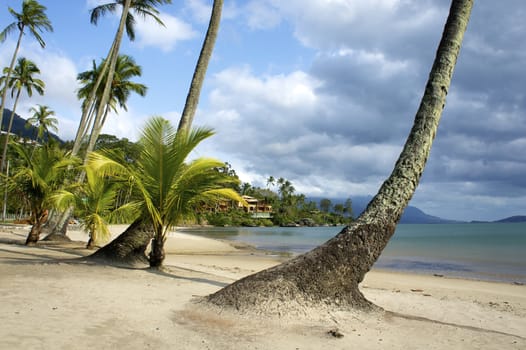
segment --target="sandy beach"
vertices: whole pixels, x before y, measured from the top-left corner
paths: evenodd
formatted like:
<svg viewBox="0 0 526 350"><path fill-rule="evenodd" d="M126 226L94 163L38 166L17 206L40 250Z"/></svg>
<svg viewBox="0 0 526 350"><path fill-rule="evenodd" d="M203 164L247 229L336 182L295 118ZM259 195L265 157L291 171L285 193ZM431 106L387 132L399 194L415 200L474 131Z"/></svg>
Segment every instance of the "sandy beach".
<svg viewBox="0 0 526 350"><path fill-rule="evenodd" d="M91 254L84 247L87 237L82 231L70 230L69 235L73 242L59 244L42 242L34 247L22 246L30 226L1 226L0 231L0 349L290 349L526 349L526 286L451 278L447 276L415 275L372 270L366 277L361 289L368 298L385 309L385 313L338 312L330 315L311 315L307 318L261 318L214 312L192 302L196 297L205 296L242 277L279 263L284 257L247 249L240 249L225 242L173 232L166 243L166 267L162 272L82 263L71 259ZM112 226L112 233L117 234L123 231L124 226ZM330 335L337 332L341 337Z"/></svg>

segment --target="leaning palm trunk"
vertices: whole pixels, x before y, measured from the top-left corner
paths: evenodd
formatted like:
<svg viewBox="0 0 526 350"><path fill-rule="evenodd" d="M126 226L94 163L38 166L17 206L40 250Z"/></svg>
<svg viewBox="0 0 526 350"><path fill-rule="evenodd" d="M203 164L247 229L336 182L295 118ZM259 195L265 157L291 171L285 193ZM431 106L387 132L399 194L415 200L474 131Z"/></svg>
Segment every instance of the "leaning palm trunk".
<svg viewBox="0 0 526 350"><path fill-rule="evenodd" d="M214 0L212 11L207 32L194 73L181 118L179 123L178 130L190 130L196 111L199 100L201 90L212 53L218 33L220 24L223 0Z"/></svg>
<svg viewBox="0 0 526 350"><path fill-rule="evenodd" d="M1 130L3 123L3 116L5 107L5 103L7 98L8 84L10 80L11 74L13 70L19 50L22 38L24 33L23 31L24 27L22 26L17 42L10 64L9 69L6 76L5 83L5 84L2 91L2 98L0 108L0 130Z"/></svg>
<svg viewBox="0 0 526 350"><path fill-rule="evenodd" d="M132 0L126 0L124 4L119 26L109 60L108 72L102 96L97 109L93 126L86 152L85 161L87 158L87 154L93 150L97 139L102 129L104 116L108 101L110 97L111 89L120 47L126 23L127 16L132 2Z"/></svg>
<svg viewBox="0 0 526 350"><path fill-rule="evenodd" d="M121 265L130 265L147 264L148 260L146 254L146 250L154 234L153 229L150 225L146 224L140 220L136 220L123 233L114 240L88 257L87 258L88 260L99 261L106 263Z"/></svg>
<svg viewBox="0 0 526 350"><path fill-rule="evenodd" d="M234 283L207 297L208 301L219 306L240 310L279 314L288 311L301 311L308 307L318 307L374 309L374 305L365 299L358 287L389 241L402 214L417 187L431 148L443 109L454 69L474 0L453 0L450 12L422 100L414 121L413 127L391 175L383 184L362 215L349 226L345 228L335 237L324 244L307 253L278 266L247 277Z"/></svg>

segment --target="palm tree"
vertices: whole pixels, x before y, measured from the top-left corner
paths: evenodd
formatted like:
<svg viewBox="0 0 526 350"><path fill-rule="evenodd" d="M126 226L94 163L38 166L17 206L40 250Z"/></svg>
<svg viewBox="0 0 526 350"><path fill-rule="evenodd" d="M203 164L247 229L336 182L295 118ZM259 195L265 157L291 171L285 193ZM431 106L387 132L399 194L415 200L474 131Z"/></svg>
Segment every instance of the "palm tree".
<svg viewBox="0 0 526 350"><path fill-rule="evenodd" d="M200 158L186 163L187 157L201 141L213 135L212 130L203 128L179 133L162 117L154 117L145 125L140 142L142 149L141 156L135 166L121 160L112 153L92 152L89 156L89 165L103 176L121 177L132 182L138 193L138 199L136 203L138 210L138 221L149 224L153 231L152 249L149 258L151 268L160 268L164 259L164 244L169 228L186 219L195 217L196 208L212 204L225 198L243 202L239 194L230 188L225 188L229 183L237 181L234 177L219 172L215 169L225 164L220 161L208 158ZM111 244L98 252L104 252Z"/></svg>
<svg viewBox="0 0 526 350"><path fill-rule="evenodd" d="M9 134L11 130L18 101L22 90L25 90L29 97L32 97L33 89L37 91L41 95L43 94L45 85L43 81L32 76L40 73L40 71L36 64L29 60L23 57L18 59L18 63L10 76L8 67L4 68L4 74L7 74L0 79L0 81L6 81L5 85L5 89L9 88L13 89L11 94L12 98L16 94L15 100L6 134L2 156L2 159L0 167L0 173L3 173L6 162L7 151L9 140Z"/></svg>
<svg viewBox="0 0 526 350"><path fill-rule="evenodd" d="M43 140L45 134L49 139L49 134L50 130L54 132L58 132L57 123L58 125L58 120L54 118L55 112L47 106L38 104L37 107L31 107L30 112L33 113L31 117L27 119L26 124L27 127L32 126L36 128L35 147L36 148L39 140Z"/></svg>
<svg viewBox="0 0 526 350"><path fill-rule="evenodd" d="M275 186L276 180L272 175L268 177L267 182L267 188L270 189L271 185L273 188L274 184Z"/></svg>
<svg viewBox="0 0 526 350"><path fill-rule="evenodd" d="M108 114L112 110L117 113L117 105L127 111L127 106L126 104L129 97L132 92L139 94L141 96L145 96L148 88L143 84L133 82L130 79L137 76L141 76L142 72L141 66L137 65L135 61L131 56L125 55L119 55L116 63L115 72L108 101L104 109L103 117L100 123L104 124ZM80 82L82 87L78 90L77 95L79 99L83 99L83 109L88 107L87 105L89 96L95 85L100 75L106 60L102 61L101 66L97 66L94 60L92 69L78 74L77 78ZM88 122L83 129L77 129L78 137L75 139L82 140L87 135L87 128L90 124L94 114L101 103L103 91L102 86L99 86L94 104L89 109L88 116ZM74 155L78 153L81 143L75 142L73 150ZM101 82L105 84L105 77L103 77ZM92 124L92 132L96 126Z"/></svg>
<svg viewBox="0 0 526 350"><path fill-rule="evenodd" d="M404 210L415 191L423 172L440 119L453 73L473 4L473 0L452 0L450 12L420 106L417 112L412 129L392 173L360 216L333 238L320 246L283 264L247 277L232 284L209 296L208 301L222 307L229 307L239 310L285 313L289 311L303 312L307 307L319 307L341 309L355 308L368 309L378 309L365 298L358 287L389 241Z"/></svg>
<svg viewBox="0 0 526 350"><path fill-rule="evenodd" d="M24 0L22 3L22 11L18 13L10 7L8 9L11 14L15 19L15 21L9 24L0 34L0 42L4 42L9 34L17 30L18 28L19 34L16 46L11 61L9 68L7 72L6 82L10 80L10 75L14 67L24 32L27 27L29 30L29 34L33 36L38 42L43 49L45 47L45 43L39 33L45 30L48 31L53 31L53 28L45 13L46 7L33 0ZM0 129L3 121L3 115L7 93L7 85L2 88L2 100L0 108Z"/></svg>
<svg viewBox="0 0 526 350"><path fill-rule="evenodd" d="M122 187L120 183L116 182L110 182L102 176L97 175L93 168L87 166L83 168L86 173L86 181L83 183L76 183L67 189L58 190L51 198L52 203L60 210L65 210L71 207L75 207L76 218L78 217L82 226L87 232L89 236L87 247L89 249L106 242L110 236L108 224L111 220L116 219L129 220L135 210L133 204L126 204L116 208L115 205L118 194Z"/></svg>
<svg viewBox="0 0 526 350"><path fill-rule="evenodd" d="M215 43L218 34L223 4L223 0L214 0L213 6L208 28L193 76L181 118L179 123L178 130L187 129L191 128L192 122L197 109L201 90Z"/></svg>
<svg viewBox="0 0 526 350"><path fill-rule="evenodd" d="M92 151L98 136L102 130L104 118L104 112L110 98L111 90L111 85L115 72L120 46L125 28L129 38L133 41L135 39L134 26L136 21L133 12L142 17L152 17L158 24L164 25L158 16L160 12L154 7L163 4L170 4L172 0L116 0L116 1L98 6L91 10L91 22L96 25L100 17L107 13L116 13L118 6L122 6L122 11L118 29L111 47L92 90L86 100L83 110L79 126L80 131L88 129L88 114L95 100L99 100L95 113L92 130L88 143L87 152ZM82 133L77 132L75 143L82 142ZM102 83L104 77L105 81L103 87L102 93L98 99L96 94L99 94L99 87Z"/></svg>
<svg viewBox="0 0 526 350"><path fill-rule="evenodd" d="M20 188L22 192L30 204L32 228L26 240L26 245L31 245L36 243L39 239L43 223L46 221L48 211L51 207L51 197L58 188L62 184L69 166L77 164L77 160L67 155L61 150L54 146L46 145L37 149L32 157L26 148L16 143L14 146L17 153L24 162L24 165L17 169L14 176L10 180L11 186Z"/></svg>

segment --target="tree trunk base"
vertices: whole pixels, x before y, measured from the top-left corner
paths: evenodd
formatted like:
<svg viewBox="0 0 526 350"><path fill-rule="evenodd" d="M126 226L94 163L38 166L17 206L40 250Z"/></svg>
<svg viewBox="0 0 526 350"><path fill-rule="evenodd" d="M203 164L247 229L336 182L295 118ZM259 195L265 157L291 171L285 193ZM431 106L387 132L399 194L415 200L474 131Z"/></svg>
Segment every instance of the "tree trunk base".
<svg viewBox="0 0 526 350"><path fill-rule="evenodd" d="M47 230L51 232L42 240L49 241L71 241L71 240L67 235L67 230L69 222L69 218L68 220L64 221L60 228L59 227L51 225L49 229Z"/></svg>
<svg viewBox="0 0 526 350"><path fill-rule="evenodd" d="M372 245L365 244L367 240L382 240L378 247L382 247L394 232L395 225L390 223L355 223L343 229L337 236L313 250L285 263L244 278L207 297L206 301L223 308L229 308L241 313L274 314L280 316L290 314L299 315L306 314L311 309L332 311L351 310L375 311L382 309L366 299L358 288L366 273L380 254L381 250L370 249Z"/></svg>
<svg viewBox="0 0 526 350"><path fill-rule="evenodd" d="M86 258L88 261L92 261L121 266L143 266L149 263L146 254L146 250L153 236L153 229L152 229L138 220L133 223L120 235L111 242Z"/></svg>
<svg viewBox="0 0 526 350"><path fill-rule="evenodd" d="M65 242L71 242L71 240L68 236L60 234L52 233L50 234L49 234L44 238L41 240L44 241Z"/></svg>

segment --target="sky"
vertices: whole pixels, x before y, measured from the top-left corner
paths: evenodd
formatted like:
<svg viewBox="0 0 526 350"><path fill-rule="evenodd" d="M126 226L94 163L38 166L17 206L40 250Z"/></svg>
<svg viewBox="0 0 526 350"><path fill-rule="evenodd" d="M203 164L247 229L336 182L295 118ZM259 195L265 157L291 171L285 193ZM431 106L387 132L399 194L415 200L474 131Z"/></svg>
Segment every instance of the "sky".
<svg viewBox="0 0 526 350"><path fill-rule="evenodd" d="M196 156L211 156L230 163L242 181L266 188L268 176L282 177L291 181L297 192L316 197L343 198L374 195L391 171L412 125L451 3L445 0L225 0L220 31L209 67L194 124L213 128L217 134L202 143L196 151ZM424 175L411 203L429 214L455 220L494 220L513 215L526 215L526 3L522 0L476 0L439 128ZM132 56L143 69L143 75L134 80L148 86L146 97L131 96L124 110L108 118L103 132L137 141L142 126L152 115L162 115L177 125L206 30L211 10L212 0L181 0L159 7L165 28L150 21L137 20L135 41L124 40L120 52ZM22 96L16 111L26 119L32 106L43 104L54 110L59 121L59 136L65 140L74 139L80 116L80 102L76 99L77 74L90 69L93 61L106 57L118 25L118 17L110 14L100 19L97 26L90 24L89 9L111 0L40 0L55 30L41 34L47 44L43 50L29 34L24 37L19 56L33 60L42 72L40 78L47 84L44 96ZM6 8L21 11L21 0L0 0L0 29L15 21ZM0 47L0 66L8 67L17 35L11 35Z"/></svg>

